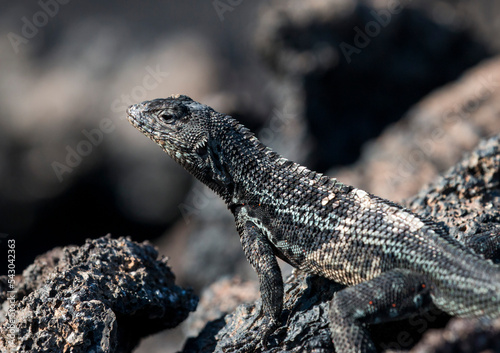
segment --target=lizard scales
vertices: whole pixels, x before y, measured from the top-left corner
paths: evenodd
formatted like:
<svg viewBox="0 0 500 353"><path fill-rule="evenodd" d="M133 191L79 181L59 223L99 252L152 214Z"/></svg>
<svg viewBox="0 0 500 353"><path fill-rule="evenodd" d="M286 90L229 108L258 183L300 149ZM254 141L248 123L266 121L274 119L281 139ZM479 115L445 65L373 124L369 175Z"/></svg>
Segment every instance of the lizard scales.
<svg viewBox="0 0 500 353"><path fill-rule="evenodd" d="M453 238L437 223L419 216L393 202L380 198L289 161L266 147L247 129L235 120L185 96L178 95L163 99L156 99L131 106L127 111L129 121L144 134L158 144L178 163L222 197L234 216L245 255L259 276L264 311L269 323L261 328L263 341L274 327L282 309L283 284L276 256L295 267L312 274L316 274L349 286L335 295L330 308L330 318L333 341L337 352L376 352L366 328L366 324L403 318L418 309L424 309L434 305L451 315L496 317L500 315L500 268L489 261L482 258ZM238 344L240 351L250 351L257 345L259 338Z"/></svg>

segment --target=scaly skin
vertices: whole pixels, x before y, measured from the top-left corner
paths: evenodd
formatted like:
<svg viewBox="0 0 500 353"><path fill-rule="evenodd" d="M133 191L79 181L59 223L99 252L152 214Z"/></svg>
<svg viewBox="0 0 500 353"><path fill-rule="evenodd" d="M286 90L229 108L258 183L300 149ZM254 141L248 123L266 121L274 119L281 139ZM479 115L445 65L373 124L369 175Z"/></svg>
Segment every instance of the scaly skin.
<svg viewBox="0 0 500 353"><path fill-rule="evenodd" d="M401 319L418 310L426 309L433 305L452 315L468 317L484 316L493 318L500 316L500 268L477 255L450 236L441 226L429 219L422 218L399 205L310 170L284 158L262 145L250 131L233 119L185 96L180 95L144 102L128 108L128 119L140 131L162 147L164 151L191 173L221 196L234 216L245 255L258 274L266 323L261 329L263 339L273 330L282 311L283 283L276 256L299 269L350 286L336 293L330 306L330 323L336 352L376 352L365 324ZM234 345L238 351L252 351L261 339L256 337Z"/></svg>

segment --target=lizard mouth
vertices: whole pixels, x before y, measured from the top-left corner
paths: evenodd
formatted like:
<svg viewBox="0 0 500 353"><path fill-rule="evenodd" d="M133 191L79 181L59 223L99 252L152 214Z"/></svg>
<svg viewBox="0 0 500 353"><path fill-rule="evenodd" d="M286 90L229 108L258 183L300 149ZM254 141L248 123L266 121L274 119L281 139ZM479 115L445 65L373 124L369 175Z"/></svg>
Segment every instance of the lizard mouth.
<svg viewBox="0 0 500 353"><path fill-rule="evenodd" d="M131 124L142 132L146 132L155 136L160 130L164 133L168 133L172 130L172 126L164 121L159 117L155 114L144 114L144 104L149 102L144 102L138 104L132 105L126 110L127 118Z"/></svg>
<svg viewBox="0 0 500 353"><path fill-rule="evenodd" d="M140 116L139 111L140 109L136 106L138 105L132 105L128 107L126 111L128 121L134 126L134 127L139 128L145 124L141 124L139 118L138 120L138 116Z"/></svg>
<svg viewBox="0 0 500 353"><path fill-rule="evenodd" d="M169 154L168 142L176 139L171 133L171 128L162 122L159 118L154 115L144 114L144 103L138 103L130 106L126 111L127 119L134 127L145 135L154 142L162 147Z"/></svg>
<svg viewBox="0 0 500 353"><path fill-rule="evenodd" d="M126 112L127 114L127 120L136 128L142 132L150 136L154 134L154 130L152 127L153 125L149 118L145 118L141 112L143 108L141 104L130 105Z"/></svg>

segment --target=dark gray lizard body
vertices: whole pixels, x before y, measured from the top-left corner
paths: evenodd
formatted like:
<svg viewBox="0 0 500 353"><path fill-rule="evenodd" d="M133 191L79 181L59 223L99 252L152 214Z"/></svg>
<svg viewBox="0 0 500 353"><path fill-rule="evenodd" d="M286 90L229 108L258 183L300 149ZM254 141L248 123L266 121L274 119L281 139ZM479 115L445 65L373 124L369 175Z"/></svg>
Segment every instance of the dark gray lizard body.
<svg viewBox="0 0 500 353"><path fill-rule="evenodd" d="M261 328L264 339L274 326L282 310L283 284L276 256L297 268L350 286L335 294L330 309L330 318L333 341L337 352L376 352L366 328L366 324L399 319L433 304L451 315L500 317L500 268L475 254L452 237L438 224L423 218L396 204L307 169L280 156L262 145L252 133L233 119L185 96L173 96L138 104L129 108L128 116L131 123L160 146L187 170L221 196L234 216L245 255L259 276L264 311L269 323ZM255 337L241 343L241 352L253 348L260 338Z"/></svg>

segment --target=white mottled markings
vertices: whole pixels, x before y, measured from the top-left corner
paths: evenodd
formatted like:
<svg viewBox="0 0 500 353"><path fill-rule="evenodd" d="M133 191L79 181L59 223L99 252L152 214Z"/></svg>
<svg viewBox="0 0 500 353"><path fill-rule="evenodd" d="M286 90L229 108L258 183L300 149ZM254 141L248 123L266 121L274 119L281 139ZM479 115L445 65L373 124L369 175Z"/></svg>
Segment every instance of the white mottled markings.
<svg viewBox="0 0 500 353"><path fill-rule="evenodd" d="M369 194L365 191L360 189L355 188L357 189L353 190L357 196L357 197L361 199L362 198L368 195Z"/></svg>
<svg viewBox="0 0 500 353"><path fill-rule="evenodd" d="M372 197L371 199L366 191L359 189L356 188L352 191L358 204L363 208L367 209L372 209L378 205L372 201Z"/></svg>
<svg viewBox="0 0 500 353"><path fill-rule="evenodd" d="M384 214L385 222L388 224L405 224L409 226L409 231L417 235L419 230L426 225L418 218L407 212L403 210L397 210L394 212ZM398 233L404 232L404 229L400 227L396 227Z"/></svg>
<svg viewBox="0 0 500 353"><path fill-rule="evenodd" d="M335 198L335 193L332 193L330 194L324 198L322 199L321 204L324 206L328 204L329 202Z"/></svg>

